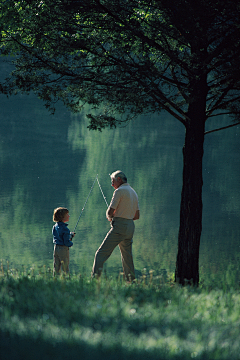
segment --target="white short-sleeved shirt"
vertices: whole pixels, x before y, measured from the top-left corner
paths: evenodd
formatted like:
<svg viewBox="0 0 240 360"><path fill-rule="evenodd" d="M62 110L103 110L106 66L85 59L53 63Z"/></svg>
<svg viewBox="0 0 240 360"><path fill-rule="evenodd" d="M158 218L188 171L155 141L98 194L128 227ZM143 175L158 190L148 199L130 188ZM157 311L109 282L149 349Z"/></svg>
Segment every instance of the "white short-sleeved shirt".
<svg viewBox="0 0 240 360"><path fill-rule="evenodd" d="M137 210L139 210L139 206L137 193L135 191L128 183L124 183L118 187L114 192L109 207L110 207L116 210L114 214L114 217L119 217L127 219L133 219Z"/></svg>

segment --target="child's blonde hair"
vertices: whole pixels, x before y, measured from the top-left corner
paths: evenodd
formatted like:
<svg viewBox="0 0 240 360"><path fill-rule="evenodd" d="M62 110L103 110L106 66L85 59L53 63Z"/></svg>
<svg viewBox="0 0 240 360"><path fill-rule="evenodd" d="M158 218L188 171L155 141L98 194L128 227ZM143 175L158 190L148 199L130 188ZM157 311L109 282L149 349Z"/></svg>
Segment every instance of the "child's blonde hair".
<svg viewBox="0 0 240 360"><path fill-rule="evenodd" d="M54 209L53 217L53 221L56 222L62 221L62 220L69 211L67 208L61 207L57 207L59 208Z"/></svg>

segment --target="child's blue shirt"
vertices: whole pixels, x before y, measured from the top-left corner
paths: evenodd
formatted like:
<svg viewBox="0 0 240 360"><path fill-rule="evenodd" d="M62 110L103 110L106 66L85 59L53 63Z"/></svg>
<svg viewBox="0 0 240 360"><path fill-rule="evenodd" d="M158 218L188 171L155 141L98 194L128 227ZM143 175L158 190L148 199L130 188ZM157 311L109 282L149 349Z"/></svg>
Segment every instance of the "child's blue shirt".
<svg viewBox="0 0 240 360"><path fill-rule="evenodd" d="M61 222L57 222L53 227L52 231L53 237L53 243L57 245L63 245L69 247L71 247L73 244L72 240L71 242L70 239L70 231L67 226L68 224Z"/></svg>

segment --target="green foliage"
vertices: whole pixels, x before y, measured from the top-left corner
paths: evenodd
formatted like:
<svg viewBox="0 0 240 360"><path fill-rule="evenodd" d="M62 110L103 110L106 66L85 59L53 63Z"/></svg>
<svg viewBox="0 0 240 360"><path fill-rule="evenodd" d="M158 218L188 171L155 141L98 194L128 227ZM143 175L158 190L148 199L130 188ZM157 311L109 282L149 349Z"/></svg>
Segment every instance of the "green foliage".
<svg viewBox="0 0 240 360"><path fill-rule="evenodd" d="M90 124L88 127L89 129L94 130L102 131L102 129L108 127L111 129L116 127L115 119L112 117L107 116L105 115L93 116L92 114L88 114L87 116L90 120Z"/></svg>
<svg viewBox="0 0 240 360"><path fill-rule="evenodd" d="M230 284L228 291L220 285L196 288L183 288L172 284L169 275L167 278L155 276L153 272L146 272L132 285L122 282L121 274L118 280L101 278L100 282L75 274L70 278L62 276L55 278L45 268L40 272L33 268L28 270L24 268L20 274L2 265L0 277L0 354L3 359L62 359L70 359L75 358L88 359L93 356L97 359L159 359L220 359L239 359L239 326L240 304L239 284Z"/></svg>
<svg viewBox="0 0 240 360"><path fill-rule="evenodd" d="M14 61L16 68L3 88L6 93L19 89L26 91L33 90L44 100L47 107L54 107L55 100L62 99L67 106L76 112L85 103L91 104L94 109L104 102L106 109L103 115L104 121L99 117L91 121L90 128L101 130L102 128L117 125L116 116L120 117L120 122L143 113L160 112L163 108L186 125L189 120L187 114L188 108L198 94L206 94L206 119L220 111L237 115L239 106L239 76L237 60L240 54L239 35L239 23L240 9L233 0L224 1L220 0L202 1L185 0L141 2L133 0L124 1L114 0L94 1L96 0L58 1L54 0L31 3L27 0L15 1L1 1L1 13L0 20L2 40L0 46L2 54L16 54L18 58ZM207 87L202 82L207 80Z"/></svg>

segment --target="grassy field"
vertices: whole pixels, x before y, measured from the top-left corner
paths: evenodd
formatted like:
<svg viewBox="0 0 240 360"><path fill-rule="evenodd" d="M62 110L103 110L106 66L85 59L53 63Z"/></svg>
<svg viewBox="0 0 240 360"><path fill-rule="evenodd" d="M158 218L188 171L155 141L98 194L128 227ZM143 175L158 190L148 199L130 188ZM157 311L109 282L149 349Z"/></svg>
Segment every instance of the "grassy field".
<svg viewBox="0 0 240 360"><path fill-rule="evenodd" d="M121 273L117 279L102 277L100 281L76 274L66 277L53 278L50 269L42 268L26 270L23 266L19 271L6 269L3 265L0 274L0 360L24 359L29 360L104 359L108 360L159 359L230 359L240 359L240 296L239 285L234 274L230 276L226 270L226 277L217 283L212 281L200 284L199 288L181 287L174 284L170 275L153 272L143 273L134 284L124 284Z"/></svg>

